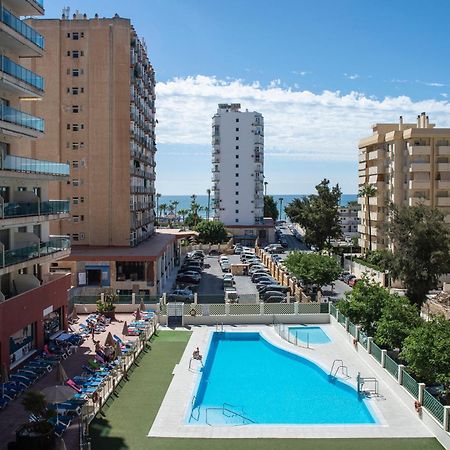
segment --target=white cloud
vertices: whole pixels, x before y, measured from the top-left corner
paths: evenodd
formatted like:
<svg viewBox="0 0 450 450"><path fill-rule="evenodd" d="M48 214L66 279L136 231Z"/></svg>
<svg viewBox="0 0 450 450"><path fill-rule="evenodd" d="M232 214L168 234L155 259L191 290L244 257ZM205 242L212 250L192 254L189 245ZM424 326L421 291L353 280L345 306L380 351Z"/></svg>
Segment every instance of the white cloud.
<svg viewBox="0 0 450 450"><path fill-rule="evenodd" d="M308 74L310 74L313 72L305 71L299 71L293 70L292 73L296 75L304 76Z"/></svg>
<svg viewBox="0 0 450 450"><path fill-rule="evenodd" d="M415 102L407 96L387 97L382 100L356 92L345 94L338 91L324 91L320 93L294 90L280 86L280 80L275 80L264 88L259 82L247 83L241 80L222 80L212 77L198 75L194 77L179 78L157 83L157 112L159 123L157 129L158 142L168 144L211 145L211 118L217 110L217 104L230 102L241 103L242 109L254 110L262 113L265 118L265 146L267 154L283 159L319 161L355 161L358 141L371 134L371 124L378 122L397 122L400 115L404 116L405 122L415 122L417 114L425 110L437 127L450 127L450 105L445 99L441 100L430 99Z"/></svg>
<svg viewBox="0 0 450 450"><path fill-rule="evenodd" d="M355 80L361 77L360 76L359 74L350 74L344 73L344 76L347 78L351 80Z"/></svg>
<svg viewBox="0 0 450 450"><path fill-rule="evenodd" d="M441 93L440 95L445 98L449 97L448 96L448 94L446 93Z"/></svg>
<svg viewBox="0 0 450 450"><path fill-rule="evenodd" d="M417 80L415 81L418 83L423 84L427 86L434 87L442 87L446 86L446 84L438 82L428 82Z"/></svg>

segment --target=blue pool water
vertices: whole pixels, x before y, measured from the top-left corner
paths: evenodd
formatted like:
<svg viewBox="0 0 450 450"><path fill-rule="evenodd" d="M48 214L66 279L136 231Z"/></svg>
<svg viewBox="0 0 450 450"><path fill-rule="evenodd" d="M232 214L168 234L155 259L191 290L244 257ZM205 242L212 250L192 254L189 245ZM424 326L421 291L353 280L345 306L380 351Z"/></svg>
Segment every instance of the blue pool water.
<svg viewBox="0 0 450 450"><path fill-rule="evenodd" d="M192 424L226 425L259 424L371 424L376 423L364 400L359 397L355 389L341 381L330 379L327 373L311 361L278 348L268 342L258 333L237 333L215 332L212 337L205 363L196 393L188 412L187 421Z"/></svg>
<svg viewBox="0 0 450 450"><path fill-rule="evenodd" d="M315 326L300 326L298 327L289 327L289 333L291 334L292 338L297 339L303 343L316 344L325 344L331 342L331 341L327 334L323 331L321 327Z"/></svg>

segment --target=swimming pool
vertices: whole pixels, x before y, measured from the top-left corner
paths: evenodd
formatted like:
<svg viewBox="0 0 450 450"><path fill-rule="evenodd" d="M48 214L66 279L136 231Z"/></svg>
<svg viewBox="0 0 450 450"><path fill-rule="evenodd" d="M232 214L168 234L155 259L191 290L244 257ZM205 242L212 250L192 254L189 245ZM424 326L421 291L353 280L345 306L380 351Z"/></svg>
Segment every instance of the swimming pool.
<svg viewBox="0 0 450 450"><path fill-rule="evenodd" d="M377 422L369 410L365 400L360 398L355 390L351 386L336 379L332 379L318 366L306 359L274 346L267 341L258 332L214 332L212 337L205 363L197 388L187 415L187 422L191 424L225 425L278 424L373 424Z"/></svg>
<svg viewBox="0 0 450 450"><path fill-rule="evenodd" d="M321 327L317 326L300 326L296 327L289 327L289 332L292 338L296 339L301 342L307 344L325 344L331 342L331 340Z"/></svg>

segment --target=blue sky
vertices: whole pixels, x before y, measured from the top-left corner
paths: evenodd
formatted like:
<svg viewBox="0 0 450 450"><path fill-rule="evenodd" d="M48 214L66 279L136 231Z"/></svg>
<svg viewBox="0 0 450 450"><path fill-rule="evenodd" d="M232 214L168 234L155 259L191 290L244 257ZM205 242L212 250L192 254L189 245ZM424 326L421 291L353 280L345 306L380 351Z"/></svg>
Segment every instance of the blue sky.
<svg viewBox="0 0 450 450"><path fill-rule="evenodd" d="M106 0L46 0L46 17L60 17L63 6L70 6L72 14L77 9L91 17L97 12L100 17L118 15L130 18L140 36L147 41L149 56L155 68L157 80L158 151L157 156L157 190L165 195L203 193L210 187L211 169L210 146L211 118L219 102L240 102L243 108L260 111L265 117L265 173L270 194L310 193L322 178L327 177L341 185L345 194L357 191L357 141L372 132L370 126L377 121L395 122L401 114L407 121L414 122L416 115L425 110L438 126L450 126L450 107L447 98L450 93L450 29L448 25L450 1L434 0L424 4L423 0L379 0L375 3L367 0L278 0L262 0L255 2L236 0L221 2L210 0L132 0L125 2Z"/></svg>

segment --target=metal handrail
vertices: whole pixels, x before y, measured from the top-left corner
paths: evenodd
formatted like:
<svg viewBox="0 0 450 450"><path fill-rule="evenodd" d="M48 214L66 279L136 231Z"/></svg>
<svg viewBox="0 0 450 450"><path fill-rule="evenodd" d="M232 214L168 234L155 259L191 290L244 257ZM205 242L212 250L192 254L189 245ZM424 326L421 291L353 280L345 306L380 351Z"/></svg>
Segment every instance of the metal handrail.
<svg viewBox="0 0 450 450"><path fill-rule="evenodd" d="M197 421L199 421L200 415L200 405L194 408L194 404L196 399L196 395L194 395L191 402L191 409L190 420L191 418ZM197 419L193 414L195 409L199 410L198 411Z"/></svg>
<svg viewBox="0 0 450 450"><path fill-rule="evenodd" d="M336 378L337 372L338 374L339 369L341 369L342 374L348 378L350 378L349 374L348 373L348 367L344 365L344 363L342 359L335 359L330 370L329 376ZM333 370L335 367L336 362L341 364L337 366L333 375ZM345 368L345 372L344 370Z"/></svg>
<svg viewBox="0 0 450 450"><path fill-rule="evenodd" d="M251 422L252 423L256 423L255 421L241 414L226 407L224 406L230 404L224 403L222 407L212 407L206 408L205 413L205 419L206 423L210 426L213 426L209 423L208 418L208 411L211 410L221 410L223 415L225 415L225 411L230 412L233 416L237 416L241 418L245 421ZM234 405L229 405L232 406Z"/></svg>

